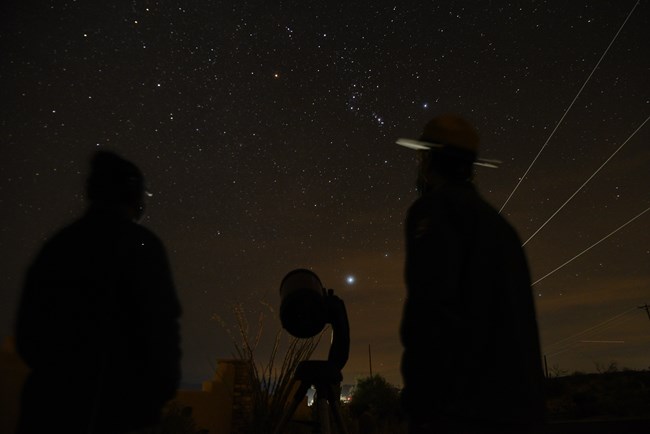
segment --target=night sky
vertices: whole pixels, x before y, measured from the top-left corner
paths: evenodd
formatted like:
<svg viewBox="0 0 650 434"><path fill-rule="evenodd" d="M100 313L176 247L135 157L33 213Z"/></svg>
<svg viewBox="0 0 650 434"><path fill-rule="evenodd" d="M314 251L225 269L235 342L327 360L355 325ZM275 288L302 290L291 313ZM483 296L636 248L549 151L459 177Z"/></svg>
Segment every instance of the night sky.
<svg viewBox="0 0 650 434"><path fill-rule="evenodd" d="M476 168L478 190L517 228L528 255L534 285L543 351L553 372L597 372L615 361L619 368L650 368L650 316L638 307L650 302L650 169L649 77L650 3L638 1L392 1L333 2L329 1L104 1L3 1L0 52L0 335L9 337L25 268L47 236L84 211L83 185L92 153L101 148L116 151L141 166L152 194L143 224L158 234L167 247L184 313L182 321L184 384L211 379L216 359L232 357L232 341L212 316L217 315L232 323L232 305L243 304L255 333L258 313L264 313L260 362L278 330L279 285L285 274L296 268L311 268L346 303L351 329L351 357L344 370L344 384L373 372L400 386L398 328L405 291L403 280L403 218L415 197L415 152L394 144L398 137L417 138L427 120L443 112L458 112L474 123L482 138L480 156L504 161L499 169ZM313 358L322 359L329 344L325 340Z"/></svg>

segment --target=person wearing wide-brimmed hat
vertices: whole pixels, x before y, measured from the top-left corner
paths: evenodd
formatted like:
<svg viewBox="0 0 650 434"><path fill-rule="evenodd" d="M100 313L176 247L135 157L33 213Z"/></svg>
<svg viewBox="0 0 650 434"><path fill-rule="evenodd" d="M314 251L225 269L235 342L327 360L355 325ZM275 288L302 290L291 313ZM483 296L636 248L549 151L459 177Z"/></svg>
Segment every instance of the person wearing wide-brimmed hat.
<svg viewBox="0 0 650 434"><path fill-rule="evenodd" d="M476 164L496 168L498 161L478 158L479 135L470 122L454 114L442 114L427 123L418 140L398 139L397 144L417 150L419 158L417 185L420 196L409 208L405 224L406 254L404 274L407 291L400 328L403 351L401 369L403 382L402 401L409 420L409 434L484 433L524 433L543 423L545 408L543 388L544 381L535 308L527 259L516 231L478 192L472 181Z"/></svg>

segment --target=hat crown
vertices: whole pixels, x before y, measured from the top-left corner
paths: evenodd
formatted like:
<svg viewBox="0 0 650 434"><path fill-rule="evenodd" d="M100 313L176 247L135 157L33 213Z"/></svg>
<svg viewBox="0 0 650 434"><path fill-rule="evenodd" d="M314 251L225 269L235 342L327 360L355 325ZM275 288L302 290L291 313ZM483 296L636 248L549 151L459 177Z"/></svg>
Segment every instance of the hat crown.
<svg viewBox="0 0 650 434"><path fill-rule="evenodd" d="M427 123L424 128L419 140L425 142L433 143L458 148L476 153L478 152L479 136L473 126L465 119L457 115L451 114L445 114L434 118Z"/></svg>

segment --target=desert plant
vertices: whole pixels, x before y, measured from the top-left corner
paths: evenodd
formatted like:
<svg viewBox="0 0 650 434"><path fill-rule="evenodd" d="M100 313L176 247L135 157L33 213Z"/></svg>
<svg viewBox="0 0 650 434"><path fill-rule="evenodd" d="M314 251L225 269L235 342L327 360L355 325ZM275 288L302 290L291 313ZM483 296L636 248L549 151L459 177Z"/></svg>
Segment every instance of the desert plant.
<svg viewBox="0 0 650 434"><path fill-rule="evenodd" d="M618 364L616 361L612 361L606 366L598 362L595 362L595 367L597 372L600 373L612 373L617 372L619 371Z"/></svg>
<svg viewBox="0 0 650 434"><path fill-rule="evenodd" d="M272 345L267 360L262 362L257 357L258 348L263 336L266 313L274 313L274 309L267 303L260 303L261 309L252 313L257 316L256 330L252 330L246 311L241 303L237 303L232 306L234 317L235 331L219 316L215 315L214 318L228 334L232 342L234 349L233 357L246 362L251 368L251 379L250 392L251 396L250 421L250 432L257 434L270 433L277 426L293 398L294 384L293 377L298 364L302 361L309 359L317 347L323 335L329 327L325 327L317 336L305 339L291 337L281 328L275 331ZM286 350L282 356L283 347L282 343L287 336L289 340Z"/></svg>
<svg viewBox="0 0 650 434"><path fill-rule="evenodd" d="M555 378L564 376L568 374L568 371L560 368L559 364L554 364L551 368L548 374L549 378Z"/></svg>

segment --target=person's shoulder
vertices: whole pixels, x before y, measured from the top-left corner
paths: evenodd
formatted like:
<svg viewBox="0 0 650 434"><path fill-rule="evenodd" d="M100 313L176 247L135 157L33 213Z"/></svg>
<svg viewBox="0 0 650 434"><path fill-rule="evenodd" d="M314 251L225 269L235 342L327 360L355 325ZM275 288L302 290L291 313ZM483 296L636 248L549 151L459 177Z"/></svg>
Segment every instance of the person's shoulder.
<svg viewBox="0 0 650 434"><path fill-rule="evenodd" d="M420 238L428 234L431 234L446 230L450 223L447 209L444 203L444 197L439 192L431 191L423 195L414 201L408 209L406 223L406 229L409 234L415 238Z"/></svg>
<svg viewBox="0 0 650 434"><path fill-rule="evenodd" d="M61 243L69 243L71 238L77 237L81 236L85 223L84 218L78 218L64 224L64 225L58 228L45 239L44 246L55 245Z"/></svg>
<svg viewBox="0 0 650 434"><path fill-rule="evenodd" d="M479 209L481 210L482 220L487 224L492 227L492 231L495 235L498 233L502 235L506 233L519 243L519 235L517 230L507 217L506 217L490 203L480 196L480 205Z"/></svg>
<svg viewBox="0 0 650 434"><path fill-rule="evenodd" d="M488 201L478 189L474 188L471 194L472 202L476 205L474 205L478 212L489 215L496 219L505 221L505 219L500 213L494 205Z"/></svg>
<svg viewBox="0 0 650 434"><path fill-rule="evenodd" d="M432 202L427 197L421 196L414 201L408 208L406 216L407 216L407 222L419 219L423 216L429 214L432 207Z"/></svg>
<svg viewBox="0 0 650 434"><path fill-rule="evenodd" d="M133 259L158 262L167 256L167 251L160 237L151 230L135 222L128 222L123 224L119 232L119 241L120 249L124 252L126 256Z"/></svg>
<svg viewBox="0 0 650 434"><path fill-rule="evenodd" d="M440 203L444 200L444 196L443 192L439 189L436 190L428 191L417 198L409 207L409 212L422 212L428 210L434 210L439 207Z"/></svg>
<svg viewBox="0 0 650 434"><path fill-rule="evenodd" d="M138 223L134 222L127 222L125 228L130 237L136 240L140 241L144 243L152 243L156 245L162 245L162 241L158 235L150 229Z"/></svg>

